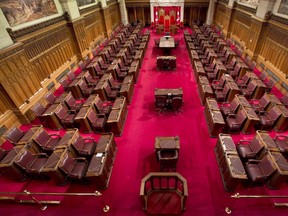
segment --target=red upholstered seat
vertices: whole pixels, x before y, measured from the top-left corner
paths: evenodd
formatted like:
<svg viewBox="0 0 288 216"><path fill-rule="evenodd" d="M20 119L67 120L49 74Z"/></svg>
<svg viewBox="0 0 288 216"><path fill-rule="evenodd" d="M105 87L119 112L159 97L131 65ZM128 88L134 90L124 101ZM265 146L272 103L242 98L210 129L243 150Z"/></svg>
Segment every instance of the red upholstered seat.
<svg viewBox="0 0 288 216"><path fill-rule="evenodd" d="M230 89L228 85L224 85L224 88L222 89L216 89L215 92L216 99L219 103L220 102L226 101L227 96L229 93Z"/></svg>
<svg viewBox="0 0 288 216"><path fill-rule="evenodd" d="M76 112L72 110L70 111L64 106L60 104L55 111L55 113L57 117L61 123L64 128L74 128L78 126L74 124L74 121L76 116Z"/></svg>
<svg viewBox="0 0 288 216"><path fill-rule="evenodd" d="M245 96L245 98L250 99L253 95L253 94L257 87L258 86L253 83L253 82L249 82L248 86L240 88L240 92L243 93L241 94Z"/></svg>
<svg viewBox="0 0 288 216"><path fill-rule="evenodd" d="M45 164L48 159L48 156L44 153L34 154L27 149L25 149L20 153L14 161L15 164L17 165L27 173L30 174L36 174L40 173Z"/></svg>
<svg viewBox="0 0 288 216"><path fill-rule="evenodd" d="M246 160L249 159L255 159L262 153L264 149L264 145L260 142L259 141L256 136L251 140L240 140L236 147L238 153L241 158Z"/></svg>
<svg viewBox="0 0 288 216"><path fill-rule="evenodd" d="M269 155L265 155L261 160L248 160L248 161L245 165L245 169L249 179L254 183L256 182L260 182L264 183L276 170L276 168L270 156Z"/></svg>
<svg viewBox="0 0 288 216"><path fill-rule="evenodd" d="M65 174L67 178L79 180L82 180L85 175L88 168L88 161L84 158L83 157L77 158L72 157L69 153L66 153L63 158L59 167Z"/></svg>
<svg viewBox="0 0 288 216"><path fill-rule="evenodd" d="M34 140L36 143L43 151L50 152L54 151L59 143L59 142L61 139L61 138L58 134L54 134L50 135L44 130L43 130L37 134L34 138Z"/></svg>
<svg viewBox="0 0 288 216"><path fill-rule="evenodd" d="M44 96L44 98L49 106L53 104L56 100L56 98L54 94L50 91Z"/></svg>
<svg viewBox="0 0 288 216"><path fill-rule="evenodd" d="M79 156L88 156L93 155L96 148L96 143L92 138L88 138L84 139L80 136L78 136L72 144L72 146L76 152Z"/></svg>
<svg viewBox="0 0 288 216"><path fill-rule="evenodd" d="M230 114L235 114L240 105L235 98L229 103L223 103L221 107L220 108L221 111L224 116L228 116Z"/></svg>
<svg viewBox="0 0 288 216"><path fill-rule="evenodd" d="M69 109L70 110L74 110L72 111L78 112L81 108L83 104L79 103L77 103L73 95L72 94L68 94L65 99L65 103L66 103Z"/></svg>
<svg viewBox="0 0 288 216"><path fill-rule="evenodd" d="M91 109L87 115L87 118L90 124L93 129L94 132L104 132L105 130L105 125L107 121L107 117L104 115L97 115L94 110Z"/></svg>
<svg viewBox="0 0 288 216"><path fill-rule="evenodd" d="M241 130L242 126L245 121L247 117L243 111L241 110L236 114L232 114L228 115L226 119L226 123L228 127L228 130L231 132L237 132Z"/></svg>
<svg viewBox="0 0 288 216"><path fill-rule="evenodd" d="M25 135L25 132L22 131L18 128L13 128L9 130L5 136L8 141L15 145L17 145L17 144L21 138Z"/></svg>

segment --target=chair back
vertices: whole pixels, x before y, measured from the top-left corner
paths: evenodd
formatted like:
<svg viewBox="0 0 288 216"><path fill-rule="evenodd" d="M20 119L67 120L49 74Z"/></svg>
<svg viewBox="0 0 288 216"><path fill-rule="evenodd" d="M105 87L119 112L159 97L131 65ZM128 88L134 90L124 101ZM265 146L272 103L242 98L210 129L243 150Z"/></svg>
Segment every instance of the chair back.
<svg viewBox="0 0 288 216"><path fill-rule="evenodd" d="M253 151L253 152L258 153L262 150L263 150L264 146L257 138L256 136L251 140L250 147Z"/></svg>
<svg viewBox="0 0 288 216"><path fill-rule="evenodd" d="M34 156L30 151L25 149L14 161L15 165L16 164L24 170L27 170L33 162L34 160Z"/></svg>
<svg viewBox="0 0 288 216"><path fill-rule="evenodd" d="M65 174L69 174L74 166L74 159L68 154L70 153L66 153L63 158L62 162L59 166L59 167Z"/></svg>
<svg viewBox="0 0 288 216"><path fill-rule="evenodd" d="M238 108L240 104L235 98L230 102L230 109L231 109L234 114Z"/></svg>
<svg viewBox="0 0 288 216"><path fill-rule="evenodd" d="M71 69L67 74L68 77L70 81L72 81L76 79L76 77L74 73L73 71L72 73Z"/></svg>
<svg viewBox="0 0 288 216"><path fill-rule="evenodd" d="M75 140L73 144L72 142L72 146L77 150L75 151L81 150L82 150L82 149L85 144L85 143L82 137L79 135Z"/></svg>
<svg viewBox="0 0 288 216"><path fill-rule="evenodd" d="M280 118L281 114L281 112L278 107L274 107L270 109L267 113L267 114L269 117L269 118L275 122L279 119L277 118Z"/></svg>
<svg viewBox="0 0 288 216"><path fill-rule="evenodd" d="M268 75L268 73L264 70L263 70L260 75L259 77L261 81L265 81Z"/></svg>
<svg viewBox="0 0 288 216"><path fill-rule="evenodd" d="M64 88L64 90L68 88L69 87L69 83L67 79L65 78L67 77L63 77L63 78L59 80L60 85Z"/></svg>
<svg viewBox="0 0 288 216"><path fill-rule="evenodd" d="M273 163L271 157L269 155L265 155L261 160L259 164L260 167L263 173L266 177L268 177L273 174L276 170L276 167L271 163Z"/></svg>
<svg viewBox="0 0 288 216"><path fill-rule="evenodd" d="M9 141L13 144L16 145L19 141L25 134L25 133L18 128L13 128L9 130L5 136L8 141Z"/></svg>
<svg viewBox="0 0 288 216"><path fill-rule="evenodd" d="M275 83L276 85L276 80L275 80L272 78L270 78L270 80L269 78L266 84L266 85L269 91L270 90L274 87Z"/></svg>
<svg viewBox="0 0 288 216"><path fill-rule="evenodd" d="M239 122L241 125L242 126L247 117L243 110L241 110L237 113L236 118L238 123Z"/></svg>
<svg viewBox="0 0 288 216"><path fill-rule="evenodd" d="M55 96L52 92L48 92L45 96L46 97L44 97L48 104L48 105L52 105L56 100L56 97Z"/></svg>
<svg viewBox="0 0 288 216"><path fill-rule="evenodd" d="M38 117L42 115L45 111L46 110L44 106L38 102L38 103L35 104L31 109L34 114Z"/></svg>
<svg viewBox="0 0 288 216"><path fill-rule="evenodd" d="M48 143L51 137L50 136L45 130L42 130L34 139L36 143L40 146L45 146L46 144L47 143Z"/></svg>
<svg viewBox="0 0 288 216"><path fill-rule="evenodd" d="M171 104L173 109L175 110L179 110L182 106L183 102L181 97L173 97L172 100Z"/></svg>
<svg viewBox="0 0 288 216"><path fill-rule="evenodd" d="M61 105L59 105L59 106L55 111L56 116L61 120L59 121L65 120L66 120L66 119L68 112L67 108Z"/></svg>
<svg viewBox="0 0 288 216"><path fill-rule="evenodd" d="M70 109L74 106L76 105L76 101L73 95L72 94L68 94L65 99L65 101L69 108Z"/></svg>
<svg viewBox="0 0 288 216"><path fill-rule="evenodd" d="M288 106L288 94L286 94L282 97L281 102L282 102L284 106Z"/></svg>

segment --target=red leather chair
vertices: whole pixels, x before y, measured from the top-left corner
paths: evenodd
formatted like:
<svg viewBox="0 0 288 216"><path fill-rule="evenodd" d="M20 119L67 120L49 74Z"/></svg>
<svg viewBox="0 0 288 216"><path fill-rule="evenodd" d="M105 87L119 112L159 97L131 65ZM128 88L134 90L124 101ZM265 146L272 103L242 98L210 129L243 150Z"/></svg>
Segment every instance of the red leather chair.
<svg viewBox="0 0 288 216"><path fill-rule="evenodd" d="M229 74L230 74L232 78L236 79L236 76L237 78L241 69L241 66L238 64L236 64L233 70L229 70Z"/></svg>
<svg viewBox="0 0 288 216"><path fill-rule="evenodd" d="M29 175L32 174L32 175L39 174L44 166L48 159L48 155L45 153L40 153L34 154L30 151L27 149L25 149L18 154L16 160L15 158L14 163L18 166Z"/></svg>
<svg viewBox="0 0 288 216"><path fill-rule="evenodd" d="M176 172L177 165L178 159L178 151L176 150L162 150L157 152L157 156L160 164L160 171L166 171L167 173L171 168L173 172Z"/></svg>
<svg viewBox="0 0 288 216"><path fill-rule="evenodd" d="M88 168L89 163L88 162L85 158L81 157L74 157L68 153L66 153L63 158L59 166L60 170L62 170L66 176L65 183L66 181L66 184L68 179L83 180L83 178L85 175Z"/></svg>
<svg viewBox="0 0 288 216"><path fill-rule="evenodd" d="M240 105L237 100L237 99L234 98L230 103L226 102L222 103L222 106L220 108L221 111L224 116L228 116L230 114L236 114L237 111Z"/></svg>
<svg viewBox="0 0 288 216"><path fill-rule="evenodd" d="M72 94L68 94L65 99L65 102L70 111L72 111L72 113L78 112L81 108L83 104L79 103L77 103L73 95Z"/></svg>
<svg viewBox="0 0 288 216"><path fill-rule="evenodd" d="M80 80L78 83L79 89L80 87L81 92L84 97L89 97L90 95L91 94L92 94L94 87L92 87L94 86L90 87L86 84L84 80Z"/></svg>
<svg viewBox="0 0 288 216"><path fill-rule="evenodd" d="M110 113L112 109L112 105L106 102L104 103L99 97L99 99L95 104L94 102L94 106L97 112L97 114L104 114L105 116L109 116Z"/></svg>
<svg viewBox="0 0 288 216"><path fill-rule="evenodd" d="M70 70L67 74L68 77L70 82L74 81L76 78L76 77L75 73Z"/></svg>
<svg viewBox="0 0 288 216"><path fill-rule="evenodd" d="M266 92L270 92L275 85L276 84L276 80L274 80L271 76L271 79L270 77L266 83L265 82L266 88L267 86Z"/></svg>
<svg viewBox="0 0 288 216"><path fill-rule="evenodd" d="M46 116L42 115L45 113L46 109L43 105L38 102L31 108L31 110L41 122L45 127L49 127L49 122L48 124L47 120Z"/></svg>
<svg viewBox="0 0 288 216"><path fill-rule="evenodd" d="M224 88L222 89L216 89L215 92L216 99L218 102L222 102L226 101L226 99L229 93L230 89L228 85L224 85Z"/></svg>
<svg viewBox="0 0 288 216"><path fill-rule="evenodd" d="M285 135L281 135L277 134L274 139L274 141L278 148L280 149L281 153L285 154L287 157L288 151L288 137Z"/></svg>
<svg viewBox="0 0 288 216"><path fill-rule="evenodd" d="M83 77L85 79L86 83L88 86L92 86L95 87L99 81L99 78L97 77L92 77L90 73L85 73Z"/></svg>
<svg viewBox="0 0 288 216"><path fill-rule="evenodd" d="M259 141L256 136L251 140L240 140L238 144L236 146L237 151L241 159L247 160L250 159L256 159L260 157L261 159L261 153L262 155L265 150L264 145L260 142Z"/></svg>
<svg viewBox="0 0 288 216"><path fill-rule="evenodd" d="M50 90L44 97L44 98L46 101L49 107L50 106L56 101L56 97Z"/></svg>
<svg viewBox="0 0 288 216"><path fill-rule="evenodd" d="M39 147L42 151L50 153L55 150L58 145L61 138L58 134L53 134L49 135L45 130L43 130L37 134L33 139L35 142Z"/></svg>
<svg viewBox="0 0 288 216"><path fill-rule="evenodd" d="M92 108L87 115L87 118L94 132L104 132L105 130L105 125L107 121L107 117L104 115L100 114L96 114L96 113Z"/></svg>
<svg viewBox="0 0 288 216"><path fill-rule="evenodd" d="M8 141L14 145L18 145L17 144L21 138L25 135L25 132L24 132L18 128L17 129L16 127L11 129L6 133L5 137Z"/></svg>
<svg viewBox="0 0 288 216"><path fill-rule="evenodd" d="M247 117L244 112L245 111L239 110L237 114L229 114L226 118L226 123L229 132L239 132L241 130L244 123L247 118Z"/></svg>
<svg viewBox="0 0 288 216"><path fill-rule="evenodd" d="M115 70L118 80L123 80L127 74L127 72L125 72L121 71L119 67L116 67L116 72Z"/></svg>
<svg viewBox="0 0 288 216"><path fill-rule="evenodd" d="M119 93L120 92L116 90L112 90L109 85L108 82L107 83L104 87L105 92L108 99L109 100L113 100L113 101L118 97Z"/></svg>
<svg viewBox="0 0 288 216"><path fill-rule="evenodd" d="M105 73L106 69L101 69L99 65L97 64L95 64L94 67L95 73L96 71L97 76L102 77Z"/></svg>
<svg viewBox="0 0 288 216"><path fill-rule="evenodd" d="M269 105L271 101L267 99L267 93L265 93L259 100L255 99L252 99L250 102L251 105L253 109L256 113L260 113L258 112L262 111L266 110Z"/></svg>
<svg viewBox="0 0 288 216"><path fill-rule="evenodd" d="M57 117L61 123L63 127L67 129L68 128L74 128L78 126L74 123L74 121L76 116L76 112L72 110L68 110L65 106L61 105L59 105L55 111L55 113Z"/></svg>
<svg viewBox="0 0 288 216"><path fill-rule="evenodd" d="M266 130L271 130L273 127L275 123L279 118L281 115L282 114L277 112L273 109L268 110L270 111L259 111L259 112L258 116L260 120L259 124L256 125L257 129Z"/></svg>
<svg viewBox="0 0 288 216"><path fill-rule="evenodd" d="M0 147L0 162L9 152L9 150L4 150L4 149Z"/></svg>
<svg viewBox="0 0 288 216"><path fill-rule="evenodd" d="M265 81L268 76L268 74L264 69L259 76L259 78L262 82L266 82Z"/></svg>
<svg viewBox="0 0 288 216"><path fill-rule="evenodd" d="M79 135L74 141L72 144L73 149L75 150L78 156L84 156L84 157L93 155L96 148L96 142L91 138L86 138L84 139Z"/></svg>
<svg viewBox="0 0 288 216"><path fill-rule="evenodd" d="M67 77L63 77L63 78L59 80L60 85L63 87L64 91L69 91L69 83L67 79L65 78Z"/></svg>
<svg viewBox="0 0 288 216"><path fill-rule="evenodd" d="M257 160L253 159L254 160L247 160L249 161L245 164L245 168L248 178L254 183L263 183L271 177L272 175L277 169L271 157L267 153L261 160Z"/></svg>
<svg viewBox="0 0 288 216"><path fill-rule="evenodd" d="M288 94L286 94L280 99L283 105L287 108L288 106Z"/></svg>
<svg viewBox="0 0 288 216"><path fill-rule="evenodd" d="M256 85L252 82L248 82L250 83L246 86L241 87L240 90L240 91L245 98L247 99L251 99L251 98L253 95L257 87L257 85Z"/></svg>

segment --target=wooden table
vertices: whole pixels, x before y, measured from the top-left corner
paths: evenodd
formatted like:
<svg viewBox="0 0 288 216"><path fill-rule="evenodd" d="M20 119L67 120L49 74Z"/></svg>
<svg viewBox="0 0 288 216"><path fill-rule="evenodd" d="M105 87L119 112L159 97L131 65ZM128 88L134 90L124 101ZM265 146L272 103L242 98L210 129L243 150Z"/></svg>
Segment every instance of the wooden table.
<svg viewBox="0 0 288 216"><path fill-rule="evenodd" d="M165 54L169 54L171 51L171 49L175 48L175 42L173 37L169 36L165 36L160 38L159 48L162 48L163 49Z"/></svg>

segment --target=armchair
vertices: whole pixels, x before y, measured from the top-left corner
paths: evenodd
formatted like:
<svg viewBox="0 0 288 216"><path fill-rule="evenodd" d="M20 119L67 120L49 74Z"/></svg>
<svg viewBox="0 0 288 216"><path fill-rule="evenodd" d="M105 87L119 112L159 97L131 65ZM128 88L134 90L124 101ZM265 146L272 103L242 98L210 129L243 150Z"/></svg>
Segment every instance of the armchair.
<svg viewBox="0 0 288 216"><path fill-rule="evenodd" d="M29 175L30 174L39 174L44 166L46 162L48 159L48 157L46 153L40 153L34 154L30 151L28 149L24 149L26 150L21 151L17 157L13 162Z"/></svg>
<svg viewBox="0 0 288 216"><path fill-rule="evenodd" d="M216 99L219 103L220 102L226 101L226 99L229 93L230 89L228 85L226 84L225 84L223 89L216 89L215 92Z"/></svg>
<svg viewBox="0 0 288 216"><path fill-rule="evenodd" d="M69 89L69 83L67 79L65 78L67 77L63 77L63 78L59 80L60 85L63 87L64 91L68 91Z"/></svg>
<svg viewBox="0 0 288 216"><path fill-rule="evenodd" d="M169 171L171 168L175 173L176 169L178 160L178 150L174 150L176 149L172 150L162 150L157 152L157 156L160 164L160 171Z"/></svg>
<svg viewBox="0 0 288 216"><path fill-rule="evenodd" d="M75 150L78 156L84 156L84 157L93 155L96 148L96 142L91 138L86 138L84 139L79 135L74 141L72 144L73 149Z"/></svg>
<svg viewBox="0 0 288 216"><path fill-rule="evenodd" d="M288 106L288 94L286 94L280 99L283 105L287 108Z"/></svg>
<svg viewBox="0 0 288 216"><path fill-rule="evenodd" d="M98 114L98 116L96 113L92 108L87 115L87 118L94 132L104 132L105 130L105 125L107 121L107 117L106 116L102 114Z"/></svg>
<svg viewBox="0 0 288 216"><path fill-rule="evenodd" d="M0 147L0 161L8 154L9 150L4 150L4 149Z"/></svg>
<svg viewBox="0 0 288 216"><path fill-rule="evenodd" d="M115 69L115 70L118 80L123 80L127 74L127 72L125 72L121 71L118 65L117 66Z"/></svg>
<svg viewBox="0 0 288 216"><path fill-rule="evenodd" d="M249 161L245 164L245 168L248 178L254 183L264 183L277 169L275 165L272 160L271 155L270 157L267 153L261 160L247 160Z"/></svg>
<svg viewBox="0 0 288 216"><path fill-rule="evenodd" d="M111 90L110 86L109 86L108 82L106 82L104 88L104 90L109 101L110 100L114 100L118 97L119 93L119 91L115 90Z"/></svg>
<svg viewBox="0 0 288 216"><path fill-rule="evenodd" d="M224 85L226 81L225 76L224 78L225 74L223 74L219 80L213 80L211 84L211 85L214 90L219 89L223 89Z"/></svg>
<svg viewBox="0 0 288 216"><path fill-rule="evenodd" d="M276 83L276 79L275 81L272 77L269 79L268 80L265 84L267 88L266 91L266 92L270 92Z"/></svg>
<svg viewBox="0 0 288 216"><path fill-rule="evenodd" d="M50 91L44 96L44 98L46 101L48 106L51 106L56 100L56 98L54 94Z"/></svg>
<svg viewBox="0 0 288 216"><path fill-rule="evenodd" d="M107 103L104 103L99 97L99 99L95 104L94 102L94 106L98 114L103 114L107 116L109 115L112 109L112 105L111 105Z"/></svg>
<svg viewBox="0 0 288 216"><path fill-rule="evenodd" d="M274 141L277 146L283 154L287 155L288 151L288 137L285 135L281 135L277 134L274 139Z"/></svg>
<svg viewBox="0 0 288 216"><path fill-rule="evenodd" d="M74 128L77 126L74 124L74 120L76 116L76 112L73 110L69 110L64 106L60 104L55 111L55 113L57 117L61 123L63 127L67 129L68 128Z"/></svg>
<svg viewBox="0 0 288 216"><path fill-rule="evenodd" d="M106 69L101 69L99 65L97 64L95 64L94 66L95 74L96 72L97 76L102 77L105 73Z"/></svg>
<svg viewBox="0 0 288 216"><path fill-rule="evenodd" d="M66 181L65 179L66 183L68 179L83 180L83 178L85 175L88 168L89 163L88 162L85 158L81 157L77 158L72 157L69 153L66 153L63 158L59 166L60 170L63 171L66 176Z"/></svg>
<svg viewBox="0 0 288 216"><path fill-rule="evenodd" d="M241 159L248 160L248 159L252 159L261 158L261 153L262 155L265 150L264 145L258 140L256 136L251 140L240 140L238 144L236 146L237 151Z"/></svg>
<svg viewBox="0 0 288 216"><path fill-rule="evenodd" d="M78 83L79 89L80 87L81 92L84 97L89 97L90 95L91 94L92 94L94 87L92 87L94 86L90 87L86 84L84 80L80 80Z"/></svg>
<svg viewBox="0 0 288 216"><path fill-rule="evenodd" d="M18 145L17 144L20 140L25 134L25 132L24 132L18 128L17 129L16 127L11 129L6 133L5 137L8 141L14 145Z"/></svg>
<svg viewBox="0 0 288 216"><path fill-rule="evenodd" d="M228 127L228 131L231 132L239 132L241 130L242 126L244 123L247 117L244 112L245 111L239 110L237 114L229 114L226 118L226 123Z"/></svg>
<svg viewBox="0 0 288 216"><path fill-rule="evenodd" d="M230 103L226 102L222 103L222 106L220 108L221 111L224 116L228 116L230 114L236 114L237 111L240 105L240 102L239 104L237 98L234 98Z"/></svg>
<svg viewBox="0 0 288 216"><path fill-rule="evenodd" d="M68 77L70 82L74 81L76 78L76 77L75 73L70 70L67 74Z"/></svg>
<svg viewBox="0 0 288 216"><path fill-rule="evenodd" d="M83 104L79 103L77 103L73 95L72 94L68 94L66 97L65 102L69 110L73 112L78 112L81 108Z"/></svg>
<svg viewBox="0 0 288 216"><path fill-rule="evenodd" d="M83 77L85 79L86 83L89 87L91 86L95 87L99 81L99 79L96 75L96 77L92 77L90 73L85 73Z"/></svg>
<svg viewBox="0 0 288 216"><path fill-rule="evenodd" d="M252 98L253 95L257 87L257 85L256 85L252 82L248 82L250 83L246 86L242 86L244 87L240 88L240 91L245 98L248 99Z"/></svg>
<svg viewBox="0 0 288 216"><path fill-rule="evenodd" d="M53 134L49 135L44 129L36 135L33 139L40 149L45 152L50 153L54 151L58 145L61 138L58 134Z"/></svg>
<svg viewBox="0 0 288 216"><path fill-rule="evenodd" d="M47 121L47 119L43 114L45 113L46 109L43 105L38 102L31 108L31 110L41 122L45 127L49 125Z"/></svg>
<svg viewBox="0 0 288 216"><path fill-rule="evenodd" d="M260 120L259 124L255 127L258 127L258 129L265 130L271 130L273 127L276 121L280 118L281 114L273 109L268 110L270 111L260 111L258 115L258 116Z"/></svg>
<svg viewBox="0 0 288 216"><path fill-rule="evenodd" d="M259 100L255 99L252 99L250 102L251 105L253 109L256 113L259 113L261 111L267 110L267 108L271 102L269 99L269 97L268 93L265 93Z"/></svg>
<svg viewBox="0 0 288 216"><path fill-rule="evenodd" d="M236 64L234 68L235 69L229 70L229 75L230 73L231 77L235 79L237 76L238 78L239 73L241 69L241 66L238 64Z"/></svg>

